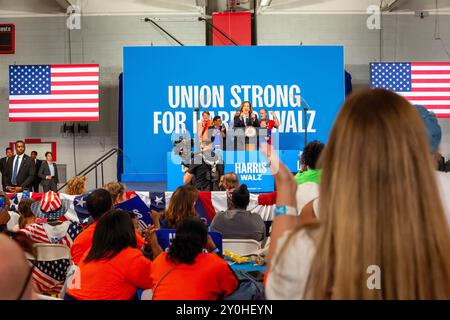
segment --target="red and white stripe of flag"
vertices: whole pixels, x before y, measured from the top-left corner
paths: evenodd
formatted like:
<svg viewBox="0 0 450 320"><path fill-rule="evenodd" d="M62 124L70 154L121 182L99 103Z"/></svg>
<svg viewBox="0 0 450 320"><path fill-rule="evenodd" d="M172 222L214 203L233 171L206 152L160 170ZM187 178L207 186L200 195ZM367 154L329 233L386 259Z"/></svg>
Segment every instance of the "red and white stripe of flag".
<svg viewBox="0 0 450 320"><path fill-rule="evenodd" d="M60 121L99 121L99 64L63 64L61 65L51 65L51 94L47 95L15 95L10 96L9 122Z"/></svg>
<svg viewBox="0 0 450 320"><path fill-rule="evenodd" d="M412 104L421 105L434 112L438 118L450 118L450 62L415 62L411 64L411 70L412 92L397 92L408 99Z"/></svg>

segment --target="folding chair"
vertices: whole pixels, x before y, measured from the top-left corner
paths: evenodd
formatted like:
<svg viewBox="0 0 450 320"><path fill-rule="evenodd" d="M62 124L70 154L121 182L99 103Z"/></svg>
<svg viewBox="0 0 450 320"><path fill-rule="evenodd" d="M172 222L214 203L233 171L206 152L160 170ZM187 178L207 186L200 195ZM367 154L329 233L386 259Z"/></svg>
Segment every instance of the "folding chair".
<svg viewBox="0 0 450 320"><path fill-rule="evenodd" d="M259 250L261 249L261 243L253 239L223 239L223 250L225 251L227 250L240 255L243 256L254 254Z"/></svg>

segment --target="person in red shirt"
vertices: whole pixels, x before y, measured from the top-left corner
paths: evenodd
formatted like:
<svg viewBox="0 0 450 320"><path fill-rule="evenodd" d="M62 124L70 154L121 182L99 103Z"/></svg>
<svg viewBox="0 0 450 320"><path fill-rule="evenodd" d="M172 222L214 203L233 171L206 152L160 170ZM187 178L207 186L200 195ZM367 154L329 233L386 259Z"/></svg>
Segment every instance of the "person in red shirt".
<svg viewBox="0 0 450 320"><path fill-rule="evenodd" d="M161 253L153 262L151 274L151 280L154 284L153 291L153 300L216 300L230 295L238 288L238 281L236 277L226 261L215 253L203 253L204 249L207 244L207 229L200 219L195 217L189 217L182 220L177 229L175 237L172 242L167 253Z"/></svg>
<svg viewBox="0 0 450 320"><path fill-rule="evenodd" d="M100 218L107 212L112 209L113 205L112 199L110 194L107 190L101 189L97 189L90 194L87 199L87 203L86 203L89 214L93 217L94 221L91 225L78 235L78 236L74 241L71 247L71 254L73 263L78 265L83 256L90 248L92 244L95 229ZM140 248L146 243L140 234L136 232L137 244L136 248Z"/></svg>
<svg viewBox="0 0 450 320"><path fill-rule="evenodd" d="M140 249L136 249L137 243L134 227L128 212L123 210L111 210L100 218L95 229L91 248L83 257L65 295L64 299L69 300L130 300L135 298L137 289L151 289L153 285L151 276L152 262L144 256ZM149 246L155 257L162 252L157 240L155 233L156 228L152 226L148 230L146 237Z"/></svg>
<svg viewBox="0 0 450 320"><path fill-rule="evenodd" d="M260 127L262 128L266 128L268 132L267 133L267 142L270 146L272 144L271 133L272 135L272 130L279 127L280 123L275 113L273 112L270 113L272 116L274 120L269 119L267 114L267 110L263 108L259 110L260 120Z"/></svg>

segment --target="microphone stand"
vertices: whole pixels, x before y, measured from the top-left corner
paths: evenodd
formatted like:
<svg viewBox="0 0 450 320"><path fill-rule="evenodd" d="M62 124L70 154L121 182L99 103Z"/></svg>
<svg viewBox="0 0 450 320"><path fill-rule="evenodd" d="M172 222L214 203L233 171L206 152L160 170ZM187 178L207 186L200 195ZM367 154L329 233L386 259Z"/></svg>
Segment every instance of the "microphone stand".
<svg viewBox="0 0 450 320"><path fill-rule="evenodd" d="M198 117L199 107L195 107L194 110L194 125L197 131L198 131ZM197 139L195 139L195 145L194 148L198 143L198 141L201 141L201 133L199 132L197 132ZM193 137L195 138L195 136ZM198 149L200 149L199 147ZM200 146L201 148L201 145Z"/></svg>
<svg viewBox="0 0 450 320"><path fill-rule="evenodd" d="M305 107L303 104L302 108L303 112L303 122L305 126L304 142L304 146L305 148L308 142L307 133L308 135L307 118L307 112L310 108L310 107L307 101L301 96L301 100L307 105Z"/></svg>

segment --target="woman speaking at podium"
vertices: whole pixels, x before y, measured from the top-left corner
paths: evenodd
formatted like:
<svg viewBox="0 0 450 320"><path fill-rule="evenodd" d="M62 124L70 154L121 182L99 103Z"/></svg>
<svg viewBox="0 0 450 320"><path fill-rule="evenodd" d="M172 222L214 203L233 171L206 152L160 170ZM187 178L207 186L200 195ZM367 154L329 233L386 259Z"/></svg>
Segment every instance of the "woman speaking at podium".
<svg viewBox="0 0 450 320"><path fill-rule="evenodd" d="M257 132L256 128L260 126L259 122L257 118L257 113L253 112L252 107L249 101L244 101L241 105L240 110L236 114L234 118L234 128L238 133L240 128L246 128L240 135L237 135L235 142L235 150L244 150L244 145L246 150L253 150L257 149L258 140L257 138ZM253 137L252 141L249 140Z"/></svg>

